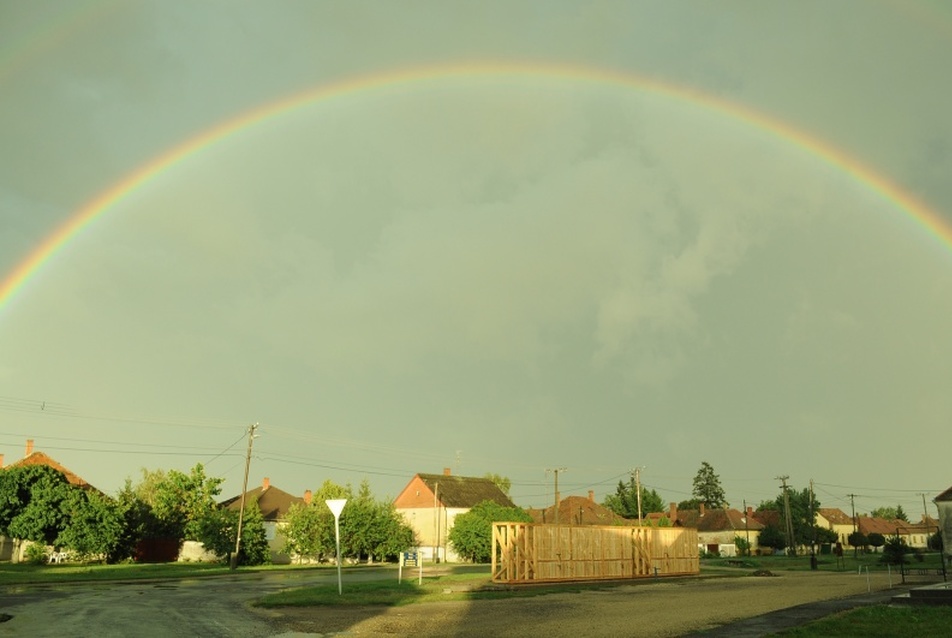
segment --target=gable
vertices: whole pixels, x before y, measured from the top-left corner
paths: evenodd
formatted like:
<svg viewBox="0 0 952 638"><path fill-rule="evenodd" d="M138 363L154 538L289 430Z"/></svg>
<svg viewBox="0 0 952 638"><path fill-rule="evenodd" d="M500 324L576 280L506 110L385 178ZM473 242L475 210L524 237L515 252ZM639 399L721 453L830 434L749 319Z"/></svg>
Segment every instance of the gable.
<svg viewBox="0 0 952 638"><path fill-rule="evenodd" d="M395 501L395 506L403 508L412 507L433 508L435 498L439 506L448 508L469 509L481 502L488 500L505 507L516 507L510 498L490 479L458 476L446 474L432 474L418 473Z"/></svg>
<svg viewBox="0 0 952 638"><path fill-rule="evenodd" d="M49 467L63 474L69 483L75 486L87 489L95 489L86 481L44 453L37 451L31 453L27 456L11 464L9 467L21 467L37 465Z"/></svg>
<svg viewBox="0 0 952 638"><path fill-rule="evenodd" d="M263 519L268 522L276 522L284 519L292 504L305 502L303 498L294 496L273 486L264 487L260 486L245 493L245 505L256 499L258 507L262 514ZM241 509L241 494L219 503L220 507L236 511Z"/></svg>

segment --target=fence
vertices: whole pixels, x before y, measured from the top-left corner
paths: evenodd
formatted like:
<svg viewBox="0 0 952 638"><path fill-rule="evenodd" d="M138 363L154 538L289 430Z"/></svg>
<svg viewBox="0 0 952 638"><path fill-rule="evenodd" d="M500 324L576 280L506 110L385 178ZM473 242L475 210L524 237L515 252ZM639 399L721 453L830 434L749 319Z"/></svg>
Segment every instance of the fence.
<svg viewBox="0 0 952 638"><path fill-rule="evenodd" d="M594 580L615 580L699 573L698 541L697 532L694 528L673 528L610 526L582 526L503 522L493 524L492 580L498 583L525 583Z"/></svg>

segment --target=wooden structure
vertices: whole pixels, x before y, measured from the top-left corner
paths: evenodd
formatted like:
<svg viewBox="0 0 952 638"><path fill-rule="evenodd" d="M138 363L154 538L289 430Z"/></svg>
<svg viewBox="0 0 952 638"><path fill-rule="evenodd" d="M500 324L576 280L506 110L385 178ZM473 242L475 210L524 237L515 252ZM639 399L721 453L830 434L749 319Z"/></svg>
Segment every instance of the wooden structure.
<svg viewBox="0 0 952 638"><path fill-rule="evenodd" d="M696 529L672 527L584 526L502 522L492 524L492 581L498 583L528 583L593 580L617 580L661 576L699 574L698 537Z"/></svg>

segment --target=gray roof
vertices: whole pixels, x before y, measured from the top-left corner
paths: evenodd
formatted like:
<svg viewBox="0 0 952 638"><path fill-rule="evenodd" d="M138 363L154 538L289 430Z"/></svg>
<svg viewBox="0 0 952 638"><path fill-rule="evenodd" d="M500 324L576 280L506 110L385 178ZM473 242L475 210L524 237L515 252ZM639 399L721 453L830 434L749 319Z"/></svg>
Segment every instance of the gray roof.
<svg viewBox="0 0 952 638"><path fill-rule="evenodd" d="M491 501L506 507L516 507L510 498L491 480L484 478L467 477L443 474L429 474L419 473L418 475L431 491L437 494L438 499L443 506L457 508L470 508L484 501Z"/></svg>

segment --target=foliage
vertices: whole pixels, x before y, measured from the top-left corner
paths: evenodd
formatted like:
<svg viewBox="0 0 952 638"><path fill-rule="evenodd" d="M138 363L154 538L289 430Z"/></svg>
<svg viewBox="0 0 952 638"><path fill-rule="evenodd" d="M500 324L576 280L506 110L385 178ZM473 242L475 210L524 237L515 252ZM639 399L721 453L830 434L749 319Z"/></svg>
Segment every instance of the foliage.
<svg viewBox="0 0 952 638"><path fill-rule="evenodd" d="M396 511L390 501L376 501L372 496L368 482L364 480L359 487L357 495L348 502L341 514L341 532L342 554L359 559L367 559L370 563L375 556L381 559L394 558L401 552L415 545L414 532Z"/></svg>
<svg viewBox="0 0 952 638"><path fill-rule="evenodd" d="M782 530L773 525L767 525L760 533L758 541L760 546L773 548L779 550L783 550L787 544L786 536Z"/></svg>
<svg viewBox="0 0 952 638"><path fill-rule="evenodd" d="M494 483L500 490L508 496L511 488L511 480L507 477L493 473L485 473L484 478L488 479Z"/></svg>
<svg viewBox="0 0 952 638"><path fill-rule="evenodd" d="M937 532L929 536L928 543L928 547L930 550L942 552L944 548L943 539L941 533Z"/></svg>
<svg viewBox="0 0 952 638"><path fill-rule="evenodd" d="M620 516L630 519L639 519L638 506L638 486L633 476L628 482L619 481L614 494L607 495L603 503L605 507ZM641 508L642 516L650 512L661 512L665 511L664 503L662 497L653 489L649 491L642 484L641 488Z"/></svg>
<svg viewBox="0 0 952 638"><path fill-rule="evenodd" d="M835 544L839 538L837 533L832 529L816 526L815 532L816 536L816 542L823 544Z"/></svg>
<svg viewBox="0 0 952 638"><path fill-rule="evenodd" d="M104 559L112 555L122 538L125 528L125 522L121 505L96 491L72 488L64 504L64 512L67 517L66 525L57 538L56 545L68 548L74 551L81 560L87 560L93 557Z"/></svg>
<svg viewBox="0 0 952 638"><path fill-rule="evenodd" d="M861 532L856 531L849 534L847 538L849 545L855 548L863 547L864 548L868 546L869 542L867 536Z"/></svg>
<svg viewBox="0 0 952 638"><path fill-rule="evenodd" d="M680 510L699 510L700 506L701 500L696 498L684 500L677 504L677 508Z"/></svg>
<svg viewBox="0 0 952 638"><path fill-rule="evenodd" d="M704 460L693 481L692 495L709 508L722 508L728 506L725 493L720 483L719 476L715 473L713 467Z"/></svg>
<svg viewBox="0 0 952 638"><path fill-rule="evenodd" d="M906 563L906 556L913 551L906 543L904 539L896 535L888 538L883 546L883 553L880 561L885 564L898 565Z"/></svg>
<svg viewBox="0 0 952 638"><path fill-rule="evenodd" d="M799 492L792 488L788 488L788 494L795 546L811 545L816 541L820 542L821 528L815 525L815 514L821 504L816 498L812 498L812 510L811 506L811 494L809 489L805 488ZM781 516L781 522L785 521L786 511L783 491L774 500L761 503L758 509L777 511Z"/></svg>
<svg viewBox="0 0 952 638"><path fill-rule="evenodd" d="M525 510L517 507L513 508L505 507L491 501L482 501L467 512L456 516L448 537L457 554L464 558L473 562L488 562L491 557L492 535L492 522L532 522L531 518Z"/></svg>
<svg viewBox="0 0 952 638"><path fill-rule="evenodd" d="M745 537L739 536L734 536L734 543L740 555L746 556L750 556L750 543Z"/></svg>
<svg viewBox="0 0 952 638"><path fill-rule="evenodd" d="M871 532L867 537L868 544L873 547L876 548L882 547L886 543L886 539L881 533Z"/></svg>
<svg viewBox="0 0 952 638"><path fill-rule="evenodd" d="M179 539L200 540L203 523L203 519L217 509L216 497L220 494L224 479L206 476L202 464L196 464L188 474L172 469L152 487L152 510L158 520L175 532L174 537Z"/></svg>
<svg viewBox="0 0 952 638"><path fill-rule="evenodd" d="M45 564L48 559L47 550L46 546L38 542L31 542L26 548L24 554L24 558L27 563L33 565L38 565Z"/></svg>
<svg viewBox="0 0 952 638"><path fill-rule="evenodd" d="M298 503L291 506L285 518L285 526L283 530L285 541L284 551L290 555L302 561L306 559L321 560L325 554L334 552L334 526L333 515L322 501L314 500L309 504Z"/></svg>
<svg viewBox="0 0 952 638"><path fill-rule="evenodd" d="M869 513L871 517L881 518L889 520L901 520L905 522L909 522L906 514L903 509L901 503L895 507L881 507L874 509Z"/></svg>
<svg viewBox="0 0 952 638"><path fill-rule="evenodd" d="M9 537L38 542L44 545L53 545L68 521L64 506L69 497L71 489L80 489L71 487L62 473L48 466L29 465L9 467L0 473L0 533Z"/></svg>
<svg viewBox="0 0 952 638"><path fill-rule="evenodd" d="M270 562L270 550L267 539L263 515L257 503L257 498L246 504L244 518L242 522L241 537L237 564L253 566L265 564ZM234 539L234 531L230 537Z"/></svg>

